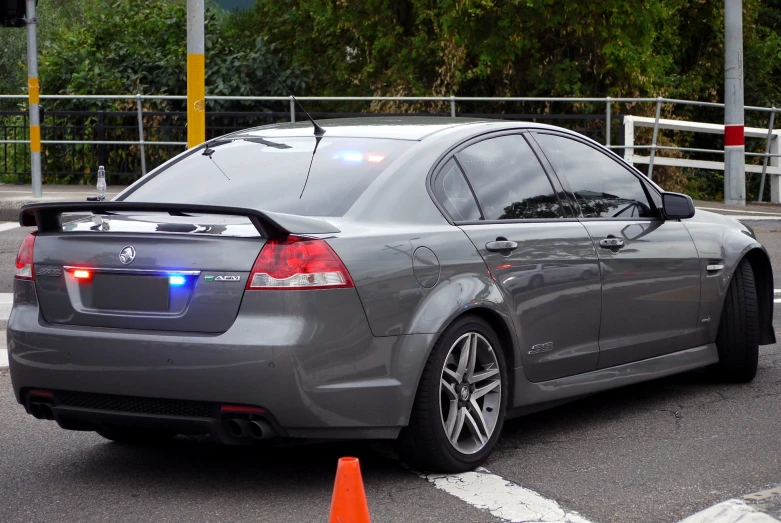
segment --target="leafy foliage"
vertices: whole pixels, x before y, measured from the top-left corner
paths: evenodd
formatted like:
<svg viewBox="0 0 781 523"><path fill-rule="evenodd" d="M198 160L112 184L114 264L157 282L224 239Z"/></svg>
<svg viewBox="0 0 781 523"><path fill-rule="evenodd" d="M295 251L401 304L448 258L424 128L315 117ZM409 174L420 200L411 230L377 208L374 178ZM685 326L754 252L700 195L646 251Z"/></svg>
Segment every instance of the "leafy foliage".
<svg viewBox="0 0 781 523"><path fill-rule="evenodd" d="M121 93L186 94L186 2L165 0L92 0L78 24L60 26L58 34L42 47L40 64L42 85L48 93L75 94L114 94ZM286 95L270 71L274 70L291 79L292 87L301 90L307 83L302 71L295 66L285 67L274 45L267 45L262 38L234 38L226 22L228 17L208 8L205 23L205 45L207 57L206 84L207 95ZM57 102L56 108L74 109L117 106L115 101L76 100L69 102ZM210 102L209 109L232 109L237 103ZM168 101L160 104L160 108L181 109L185 103Z"/></svg>
<svg viewBox="0 0 781 523"><path fill-rule="evenodd" d="M236 22L241 29L268 37L291 53L296 63L312 69L312 88L321 94L524 96L663 96L718 101L723 82L723 3L704 0L613 0L598 2L575 0L444 0L436 3L429 0L258 0L252 13ZM748 94L747 103L777 100L781 92L776 78L781 68L781 3L776 0L744 0L746 63L747 90L760 85L773 88Z"/></svg>

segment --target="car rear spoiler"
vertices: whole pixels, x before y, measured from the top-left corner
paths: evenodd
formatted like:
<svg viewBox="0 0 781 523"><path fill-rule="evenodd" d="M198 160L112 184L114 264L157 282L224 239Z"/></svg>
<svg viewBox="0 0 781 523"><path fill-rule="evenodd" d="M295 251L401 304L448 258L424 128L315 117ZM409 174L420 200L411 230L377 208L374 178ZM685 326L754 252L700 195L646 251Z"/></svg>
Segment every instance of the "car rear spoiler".
<svg viewBox="0 0 781 523"><path fill-rule="evenodd" d="M237 216L247 217L263 237L269 238L297 234L317 234L340 233L339 229L326 221L318 218L235 207L193 204L110 201L108 202L73 202L37 203L24 205L20 210L19 219L20 226L37 226L40 232L62 232L62 215L79 213L108 214L128 212L154 212L167 213L174 216L186 216L192 214L203 214Z"/></svg>

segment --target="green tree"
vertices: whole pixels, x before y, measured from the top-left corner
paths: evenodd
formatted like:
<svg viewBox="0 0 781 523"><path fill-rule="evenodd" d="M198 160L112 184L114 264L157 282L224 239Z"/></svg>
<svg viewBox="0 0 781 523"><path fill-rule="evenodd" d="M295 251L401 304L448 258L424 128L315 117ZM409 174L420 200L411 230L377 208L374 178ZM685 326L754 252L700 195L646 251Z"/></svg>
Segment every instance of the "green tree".
<svg viewBox="0 0 781 523"><path fill-rule="evenodd" d="M0 85L0 94L27 94L26 28L0 28ZM37 34L39 46L44 46L57 34L60 27L70 25L77 22L85 5L89 4L93 0L69 0L65 1L50 1L40 2L37 9L39 21L37 25ZM9 109L16 109L19 105L19 101L0 101L0 108Z"/></svg>
<svg viewBox="0 0 781 523"><path fill-rule="evenodd" d="M343 0L258 0L253 10L236 23L246 31L266 36L293 56L295 63L312 69L312 90L320 94L527 96L666 96L718 101L723 85L723 3L704 0L607 0L593 3L580 0ZM779 93L777 78L781 57L781 7L777 0L744 0L747 101L768 100ZM754 85L772 88L754 90Z"/></svg>
<svg viewBox="0 0 781 523"><path fill-rule="evenodd" d="M182 1L158 0L92 0L82 13L79 23L59 26L55 35L42 46L40 62L42 89L48 93L73 94L186 94L186 4ZM288 79L293 88L303 89L306 79L300 68L284 63L275 45L267 45L263 38L251 38L245 33L242 38L233 37L229 23L232 18L218 10L207 7L205 28L206 68L206 92L212 95L281 95L286 94L270 71L275 70ZM119 108L123 105L114 101L75 100L48 105L53 108L83 109L92 108ZM230 109L240 104L223 102L209 102L209 109ZM162 109L182 109L184 102L164 102L157 106Z"/></svg>

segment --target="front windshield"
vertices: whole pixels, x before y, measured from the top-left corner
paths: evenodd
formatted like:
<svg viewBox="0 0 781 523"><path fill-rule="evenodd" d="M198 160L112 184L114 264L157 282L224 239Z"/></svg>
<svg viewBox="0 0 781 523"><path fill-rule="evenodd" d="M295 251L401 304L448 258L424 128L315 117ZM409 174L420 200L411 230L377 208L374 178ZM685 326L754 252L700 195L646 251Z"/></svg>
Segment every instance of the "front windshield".
<svg viewBox="0 0 781 523"><path fill-rule="evenodd" d="M315 144L315 137L262 138L258 136L250 140L239 139L234 141L214 140L208 149L203 149L137 182L120 200L142 202L188 203L252 208L270 211L312 216L343 216L358 198L390 163L416 142L399 140L355 138L321 138L307 181L307 173Z"/></svg>

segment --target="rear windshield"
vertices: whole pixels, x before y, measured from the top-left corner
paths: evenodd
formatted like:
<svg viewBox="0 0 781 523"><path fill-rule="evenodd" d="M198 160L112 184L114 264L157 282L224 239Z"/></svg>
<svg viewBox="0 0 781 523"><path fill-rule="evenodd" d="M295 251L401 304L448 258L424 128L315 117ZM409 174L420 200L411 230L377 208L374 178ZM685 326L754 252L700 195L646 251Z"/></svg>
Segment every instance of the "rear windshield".
<svg viewBox="0 0 781 523"><path fill-rule="evenodd" d="M215 140L208 150L201 149L187 157L140 180L120 199L126 201L143 202L189 203L232 206L311 216L343 216L358 198L393 160L415 143L410 141L360 138L322 138L312 160L315 138L263 138L253 135L250 140L238 139L227 143ZM312 163L311 172L306 180L311 159Z"/></svg>

